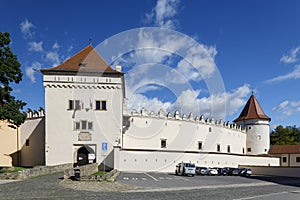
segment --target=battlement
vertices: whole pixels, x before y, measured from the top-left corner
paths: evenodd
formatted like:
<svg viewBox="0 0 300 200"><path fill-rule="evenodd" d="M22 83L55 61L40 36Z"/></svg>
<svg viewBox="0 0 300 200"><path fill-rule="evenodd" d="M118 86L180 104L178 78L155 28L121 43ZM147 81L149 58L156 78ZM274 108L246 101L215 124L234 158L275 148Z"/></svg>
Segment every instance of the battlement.
<svg viewBox="0 0 300 200"><path fill-rule="evenodd" d="M154 118L158 118L170 120L183 121L188 121L192 123L199 123L203 124L219 126L230 129L240 131L245 133L246 129L241 126L234 123L230 123L229 121L226 122L221 119L217 120L216 121L213 117L205 119L203 115L199 116L194 116L193 113L189 113L189 115L184 114L180 115L180 111L176 110L173 115L170 111L166 114L161 108L157 114L155 114L152 110L149 114L145 108L142 108L140 112L139 112L135 109L132 110L129 116L132 117Z"/></svg>
<svg viewBox="0 0 300 200"><path fill-rule="evenodd" d="M41 107L40 106L37 112L37 110L33 110L29 108L27 110L27 118L25 119L31 119L43 117L45 116L45 112L43 108Z"/></svg>

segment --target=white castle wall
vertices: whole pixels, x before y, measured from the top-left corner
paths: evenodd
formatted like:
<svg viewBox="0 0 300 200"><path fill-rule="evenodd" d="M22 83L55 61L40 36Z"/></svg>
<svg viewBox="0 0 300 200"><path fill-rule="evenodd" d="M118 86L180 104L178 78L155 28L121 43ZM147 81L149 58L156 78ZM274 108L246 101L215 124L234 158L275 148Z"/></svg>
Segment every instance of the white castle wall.
<svg viewBox="0 0 300 200"><path fill-rule="evenodd" d="M128 118L129 122L127 130L123 135L123 149L150 150L174 151L213 152L227 153L240 154L246 154L246 132L233 124L229 124L218 121L216 122L212 119L204 121L203 117L197 118L186 118L178 117L179 113L177 110L173 118L170 114L166 116L160 113L160 116L151 115L147 115L143 109L142 114L134 113ZM166 148L161 147L161 140L166 140ZM198 142L202 142L202 149L199 149ZM217 145L220 145L220 151L217 150Z"/></svg>
<svg viewBox="0 0 300 200"><path fill-rule="evenodd" d="M78 149L83 146L87 146L94 150L96 155L96 161L100 163L104 158L103 153L108 159L106 165L113 167L113 157L109 157L112 153L113 146L121 135L122 119L122 108L123 92L121 77L100 77L101 73L99 76L66 76L44 75L46 118L46 165L54 165L68 163L76 163ZM83 120L93 122L93 130L84 131L74 130L74 122ZM80 100L82 109L78 110L68 110L68 100ZM95 110L95 100L107 100L107 111ZM92 136L84 139L86 141L79 141L79 135L82 132L86 132ZM102 142L108 142L108 151L102 152L101 146Z"/></svg>
<svg viewBox="0 0 300 200"><path fill-rule="evenodd" d="M208 153L210 154L202 153L191 153L173 152L153 151L149 151L125 150L115 149L115 168L121 171L142 172L147 172L151 171L158 172L170 172L174 173L175 167L177 163L182 162L191 162L196 164L196 166L217 167L238 167L239 165L243 165L270 166L279 166L279 158L269 157L264 157L241 155L224 154Z"/></svg>

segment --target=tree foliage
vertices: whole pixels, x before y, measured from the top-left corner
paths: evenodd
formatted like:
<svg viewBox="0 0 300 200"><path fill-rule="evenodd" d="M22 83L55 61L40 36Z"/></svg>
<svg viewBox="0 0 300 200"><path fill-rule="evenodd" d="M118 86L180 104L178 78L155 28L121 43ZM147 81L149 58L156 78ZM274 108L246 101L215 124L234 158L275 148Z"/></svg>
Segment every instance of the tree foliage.
<svg viewBox="0 0 300 200"><path fill-rule="evenodd" d="M9 120L7 121L16 126L20 126L24 122L27 114L20 111L27 104L20 100L16 100L14 96L10 95L13 90L9 84L14 83L18 84L22 79L23 74L20 68L20 64L18 60L16 55L14 55L9 46L10 42L10 34L6 32L0 32L0 120Z"/></svg>
<svg viewBox="0 0 300 200"><path fill-rule="evenodd" d="M283 127L282 125L278 125L271 133L270 139L271 145L276 145L295 144L300 144L300 129L295 126L291 127L292 126Z"/></svg>

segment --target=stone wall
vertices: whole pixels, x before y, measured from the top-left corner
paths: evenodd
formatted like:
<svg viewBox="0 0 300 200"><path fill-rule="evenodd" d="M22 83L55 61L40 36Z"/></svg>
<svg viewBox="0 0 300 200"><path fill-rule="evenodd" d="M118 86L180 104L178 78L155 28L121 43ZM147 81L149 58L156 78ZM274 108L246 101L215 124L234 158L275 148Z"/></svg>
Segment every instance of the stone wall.
<svg viewBox="0 0 300 200"><path fill-rule="evenodd" d="M64 172L65 178L69 178L75 175L74 173L74 169L79 169L80 171L80 175L81 177L85 177L90 176L90 175L95 173L98 172L98 163L94 163L86 165L85 165L70 169L65 170Z"/></svg>
<svg viewBox="0 0 300 200"><path fill-rule="evenodd" d="M64 170L73 168L73 164L71 163L67 164L66 164L51 166L38 166L33 168L20 171L13 173L8 173L0 174L0 179L25 179L33 177L39 176L56 173L66 171Z"/></svg>

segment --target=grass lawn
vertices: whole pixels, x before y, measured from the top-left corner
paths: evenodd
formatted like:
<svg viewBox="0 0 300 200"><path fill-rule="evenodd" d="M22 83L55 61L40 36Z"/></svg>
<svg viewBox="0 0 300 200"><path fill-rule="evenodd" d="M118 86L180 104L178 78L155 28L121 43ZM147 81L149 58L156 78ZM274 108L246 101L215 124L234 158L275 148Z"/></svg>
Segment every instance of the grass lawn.
<svg viewBox="0 0 300 200"><path fill-rule="evenodd" d="M101 176L107 173L108 172L103 171L99 171L91 175L94 176Z"/></svg>
<svg viewBox="0 0 300 200"><path fill-rule="evenodd" d="M29 168L19 167L8 167L10 168L5 167L0 170L0 174L3 173L11 173L27 169Z"/></svg>

